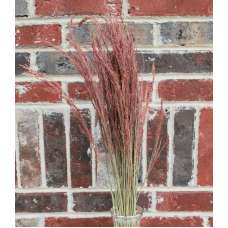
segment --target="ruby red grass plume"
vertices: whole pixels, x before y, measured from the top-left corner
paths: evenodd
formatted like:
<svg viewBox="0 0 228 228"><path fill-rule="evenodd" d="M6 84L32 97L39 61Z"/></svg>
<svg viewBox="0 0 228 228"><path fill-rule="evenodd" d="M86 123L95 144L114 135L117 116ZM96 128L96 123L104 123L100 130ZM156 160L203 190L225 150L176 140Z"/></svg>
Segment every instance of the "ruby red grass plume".
<svg viewBox="0 0 228 228"><path fill-rule="evenodd" d="M98 23L97 19L92 19L95 28L93 34L91 34L91 44L92 54L88 55L79 44L74 35L75 26L82 26L91 18L87 18L77 24L72 23L69 25L70 31L68 38L70 45L75 51L67 52L58 48L69 60L77 69L84 80L85 88L92 103L96 111L96 116L99 123L103 145L108 155L108 162L111 168L112 177L110 182L113 206L113 210L115 214L125 216L136 215L137 206L140 174L140 170L144 125L146 120L152 93L155 72L154 65L152 71L153 78L152 82L142 82L140 79L136 57L136 49L134 43L134 38L131 32L125 23L120 19L106 17L102 19L102 23ZM90 140L91 148L98 154L99 150L90 131L80 111L75 104L75 101L69 98L67 94L63 93L63 97L71 107L73 112L79 120L80 125ZM156 141L149 169L150 171L159 157L160 152L166 143L161 140L161 131L165 116L162 108L158 111L159 115L159 126L156 133ZM39 73L28 70L28 72L40 80L47 80L46 76ZM53 89L58 89L57 85L50 84Z"/></svg>

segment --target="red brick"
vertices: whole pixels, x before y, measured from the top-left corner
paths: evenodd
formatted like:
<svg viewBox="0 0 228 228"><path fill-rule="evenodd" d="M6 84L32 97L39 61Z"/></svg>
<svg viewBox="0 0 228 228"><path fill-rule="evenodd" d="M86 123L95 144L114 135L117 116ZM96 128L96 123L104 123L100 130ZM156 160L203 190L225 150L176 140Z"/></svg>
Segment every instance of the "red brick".
<svg viewBox="0 0 228 228"><path fill-rule="evenodd" d="M54 45L60 45L61 43L61 26L56 24L52 24L54 25L37 25L18 27L16 29L16 46L23 47L44 47Z"/></svg>
<svg viewBox="0 0 228 228"><path fill-rule="evenodd" d="M48 227L112 227L113 225L112 218L108 217L100 217L98 218L47 218L45 221L45 226ZM198 217L188 217L182 218L170 217L166 218L160 217L146 217L142 219L141 226L144 227L198 227L202 226L202 219Z"/></svg>
<svg viewBox="0 0 228 228"><path fill-rule="evenodd" d="M209 217L208 219L208 223L210 227L213 227L213 217Z"/></svg>
<svg viewBox="0 0 228 228"><path fill-rule="evenodd" d="M203 222L202 218L196 217L185 217L181 218L175 217L146 217L142 219L141 226L144 227L198 227L203 226Z"/></svg>
<svg viewBox="0 0 228 228"><path fill-rule="evenodd" d="M70 97L74 99L85 100L89 100L89 95L87 91L83 82L82 83L80 82L76 82L74 83L69 83L68 86L68 93Z"/></svg>
<svg viewBox="0 0 228 228"><path fill-rule="evenodd" d="M121 0L88 0L84 1L80 0L36 0L36 14L42 16L53 16L74 15L102 15L107 13L108 12L114 15L120 15L121 9Z"/></svg>
<svg viewBox="0 0 228 228"><path fill-rule="evenodd" d="M192 1L186 0L133 0L129 0L130 8L129 10L131 15L142 16L208 16L212 15L213 7L213 1L211 0L190 0Z"/></svg>
<svg viewBox="0 0 228 228"><path fill-rule="evenodd" d="M61 83L59 82L55 82L55 84L51 82L19 82L17 83L16 84L16 102L26 103L27 102L60 102L62 97L61 88ZM54 90L53 88L54 85Z"/></svg>
<svg viewBox="0 0 228 228"><path fill-rule="evenodd" d="M198 184L204 186L212 185L213 183L213 110L208 108L209 109L205 109L201 110L200 118L199 135L198 160Z"/></svg>
<svg viewBox="0 0 228 228"><path fill-rule="evenodd" d="M212 211L213 209L213 197L212 193L208 192L158 192L157 195L157 204L156 206L157 210L162 211Z"/></svg>
<svg viewBox="0 0 228 228"><path fill-rule="evenodd" d="M45 221L45 226L48 227L113 227L113 223L111 218L109 217L99 217L97 218L47 218Z"/></svg>
<svg viewBox="0 0 228 228"><path fill-rule="evenodd" d="M166 81L161 81L158 86L158 89L159 97L164 100L169 101L209 101L213 100L213 84L212 80L164 80Z"/></svg>

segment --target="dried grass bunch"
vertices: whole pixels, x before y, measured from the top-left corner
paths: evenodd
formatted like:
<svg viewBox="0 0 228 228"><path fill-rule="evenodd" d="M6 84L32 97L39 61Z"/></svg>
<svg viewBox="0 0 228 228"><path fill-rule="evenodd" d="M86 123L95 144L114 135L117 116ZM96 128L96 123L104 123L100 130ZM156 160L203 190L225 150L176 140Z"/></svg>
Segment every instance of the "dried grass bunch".
<svg viewBox="0 0 228 228"><path fill-rule="evenodd" d="M102 24L94 20L95 32L93 32L91 45L92 49L92 55L88 55L79 44L75 38L73 30L77 26L81 26L87 19L77 24L71 23L70 28L71 30L69 38L70 46L75 50L71 52L66 52L58 48L69 60L73 64L84 79L86 89L90 99L95 109L100 128L102 140L104 147L107 152L112 174L112 180L110 181L113 206L113 210L116 215L127 216L132 216L136 214L139 192L140 166L141 162L143 131L150 103L153 86L153 82L141 82L139 76L133 35L121 19L107 17L102 19ZM82 129L86 134L91 143L91 147L96 153L100 152L94 140L80 111L75 104L75 101L69 98L67 94L63 94L63 96L79 120ZM165 115L161 107L159 111L159 126L156 133L156 141L152 158L148 169L151 170L163 146L160 133ZM43 74L27 70L33 75L41 80L47 79ZM54 86L50 84L54 89L59 89L57 82ZM154 77L155 70L153 66L152 72Z"/></svg>

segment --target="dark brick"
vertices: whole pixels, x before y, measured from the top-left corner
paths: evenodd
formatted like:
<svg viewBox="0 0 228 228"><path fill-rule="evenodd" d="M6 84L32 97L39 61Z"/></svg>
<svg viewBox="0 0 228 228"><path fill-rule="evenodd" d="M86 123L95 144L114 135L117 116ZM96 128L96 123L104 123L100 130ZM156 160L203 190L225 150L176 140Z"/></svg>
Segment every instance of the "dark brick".
<svg viewBox="0 0 228 228"><path fill-rule="evenodd" d="M70 137L71 159L71 166L72 186L75 187L87 187L92 185L92 171L91 156L88 152L89 147L90 149L90 144L87 136L83 130L77 117L71 111L70 124ZM91 120L90 113L88 109L85 109L81 111L89 128L90 128L91 124Z"/></svg>
<svg viewBox="0 0 228 228"><path fill-rule="evenodd" d="M59 75L64 74L64 75L68 74L72 74L77 73L74 66L72 65L66 57L61 54L63 53L55 52L43 52L37 54L37 64L39 71L49 74L55 74Z"/></svg>
<svg viewBox="0 0 228 228"><path fill-rule="evenodd" d="M15 56L15 74L18 75L22 74L25 71L21 66L25 65L28 66L30 65L30 54L28 53L16 53Z"/></svg>
<svg viewBox="0 0 228 228"><path fill-rule="evenodd" d="M41 170L40 165L39 142L39 133L38 116L38 112L30 110L17 110L16 113L18 141L19 145L20 161L21 185L25 188L37 187L41 185Z"/></svg>
<svg viewBox="0 0 228 228"><path fill-rule="evenodd" d="M210 227L213 227L213 217L209 217L208 219L208 223Z"/></svg>
<svg viewBox="0 0 228 228"><path fill-rule="evenodd" d="M109 211L112 207L112 201L110 193L106 192L94 192L90 193L86 192L83 192L79 193L75 193L73 194L74 200L74 205L73 210L77 212L96 212Z"/></svg>
<svg viewBox="0 0 228 228"><path fill-rule="evenodd" d="M134 0L129 0L129 11L130 15L141 16L207 16L212 15L213 11L213 1L211 0L190 0L192 1L186 0Z"/></svg>
<svg viewBox="0 0 228 228"><path fill-rule="evenodd" d="M45 226L48 227L113 227L112 217L106 217L88 218L67 218L61 217L63 218L47 218L45 221Z"/></svg>
<svg viewBox="0 0 228 228"><path fill-rule="evenodd" d="M149 166L150 161L154 151L155 144L158 139L157 136L161 137L162 143L161 145L165 145L160 152L159 158L157 160L154 164L153 168L149 171L148 175L148 179L147 181L148 185L166 185L167 179L167 161L168 143L167 122L167 118L163 121L161 129L162 129L160 134L158 136L158 130L161 123L159 117L158 113L157 113L150 111L149 118L147 124L147 165Z"/></svg>
<svg viewBox="0 0 228 228"><path fill-rule="evenodd" d="M143 52L138 52L137 55L139 70L142 73L151 73L152 66L153 60L155 60L156 70L159 73L203 73L212 72L212 68L213 60L211 52L193 53L168 53L158 54ZM49 74L63 75L69 75L74 74L78 72L72 64L71 65L68 59L58 52L41 52L37 54L37 61L38 69L42 72Z"/></svg>
<svg viewBox="0 0 228 228"><path fill-rule="evenodd" d="M79 212L94 212L109 211L112 207L112 202L111 193L109 192L90 192L92 193L86 192L81 192L79 193L75 193L73 194L74 200L74 211ZM151 194L146 192L143 192L139 194L138 205L146 210L150 209L152 201Z"/></svg>
<svg viewBox="0 0 228 228"><path fill-rule="evenodd" d="M152 196L150 192L141 192L139 195L138 201L137 204L138 205L144 209L144 211L146 211L150 210L150 209L152 205Z"/></svg>
<svg viewBox="0 0 228 228"><path fill-rule="evenodd" d="M157 202L156 209L160 211L212 211L213 209L213 196L211 192L158 192L157 195Z"/></svg>
<svg viewBox="0 0 228 228"><path fill-rule="evenodd" d="M188 45L193 46L200 46L205 45L212 44L213 34L213 27L212 22L165 22L167 23L163 23L160 25L161 43L164 45L177 45L184 46Z"/></svg>
<svg viewBox="0 0 228 228"><path fill-rule="evenodd" d="M17 226L15 227L39 227L43 224L41 224L41 219L35 218L25 218L21 219L16 219L15 225Z"/></svg>
<svg viewBox="0 0 228 228"><path fill-rule="evenodd" d="M147 23L136 23L130 22L132 23L128 23L128 27L131 32L132 30L133 36L134 34L135 41L137 45L153 45L153 24ZM91 36L96 32L95 28L96 27L91 24L83 24L82 26L78 27L73 30L73 34L78 42L84 45L88 45L91 44Z"/></svg>
<svg viewBox="0 0 228 228"><path fill-rule="evenodd" d="M193 147L194 129L194 118L195 110L181 110L175 114L174 125L174 155L173 178L173 185L178 186L183 186L187 185L191 181L192 175L193 162L192 157L193 159L192 151Z"/></svg>
<svg viewBox="0 0 228 228"><path fill-rule="evenodd" d="M131 30L135 39L136 46L137 45L153 45L153 24L147 23L133 23L133 22L128 24L129 29Z"/></svg>
<svg viewBox="0 0 228 228"><path fill-rule="evenodd" d="M20 213L27 212L63 212L67 210L67 198L65 193L17 193L16 196L16 212Z"/></svg>
<svg viewBox="0 0 228 228"><path fill-rule="evenodd" d="M16 0L15 3L15 16L18 17L24 17L28 16L28 5L26 1L27 0Z"/></svg>
<svg viewBox="0 0 228 228"><path fill-rule="evenodd" d="M84 1L78 0L68 0L66 5L66 0L57 0L59 1L53 0L36 0L36 14L40 16L53 16L74 15L103 15L107 13L109 14L116 15L120 15L122 6L121 5L121 1L119 0L95 0L97 1L91 0Z"/></svg>
<svg viewBox="0 0 228 228"><path fill-rule="evenodd" d="M95 33L93 32L97 32L95 30L95 26L93 26L93 24L88 23L86 24L82 24L82 25L77 27L73 29L72 34L80 44L82 44L86 45L91 44L91 36Z"/></svg>
<svg viewBox="0 0 228 228"><path fill-rule="evenodd" d="M45 157L47 184L50 187L59 187L67 185L67 172L66 149L66 138L65 133L64 118L62 113L52 112L48 112L43 115L44 138Z"/></svg>
<svg viewBox="0 0 228 228"><path fill-rule="evenodd" d="M175 217L145 217L142 219L141 226L144 227L199 227L203 226L203 219L199 217L179 217L181 218Z"/></svg>
<svg viewBox="0 0 228 228"><path fill-rule="evenodd" d="M213 184L213 110L209 108L206 108L201 110L200 115L199 138L198 155L198 184L202 186L209 186Z"/></svg>
<svg viewBox="0 0 228 228"><path fill-rule="evenodd" d="M139 68L140 73L151 73L152 65L154 59L157 73L195 73L212 72L212 68L213 62L212 53L210 52L206 52L204 53L183 53L185 54L177 53L165 53L161 54L145 53L138 53L137 56Z"/></svg>

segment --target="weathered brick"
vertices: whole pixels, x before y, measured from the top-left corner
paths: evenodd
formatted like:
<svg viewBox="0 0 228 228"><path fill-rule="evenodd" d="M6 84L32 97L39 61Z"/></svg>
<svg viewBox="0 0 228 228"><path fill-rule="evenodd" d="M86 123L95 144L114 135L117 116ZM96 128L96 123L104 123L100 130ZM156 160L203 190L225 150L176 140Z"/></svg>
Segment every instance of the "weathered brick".
<svg viewBox="0 0 228 228"><path fill-rule="evenodd" d="M153 45L153 24L149 23L136 23L130 22L132 23L128 23L128 27L130 31L132 31L137 46L138 45ZM78 27L73 30L73 34L78 42L83 45L87 45L91 44L91 36L96 32L95 28L96 27L89 23L85 24L81 25L83 26Z"/></svg>
<svg viewBox="0 0 228 228"><path fill-rule="evenodd" d="M43 47L55 45L60 45L61 43L61 26L56 24L51 24L53 25L37 25L27 26L17 27L16 30L16 46L19 47Z"/></svg>
<svg viewBox="0 0 228 228"><path fill-rule="evenodd" d="M148 174L148 176L147 181L148 185L166 185L167 177L167 158L168 144L167 123L167 119L165 119L163 124L162 122L161 132L159 136L160 136L163 143L161 145L167 144L160 152L159 158L158 158L153 167ZM147 163L149 167L150 160L153 155L156 141L158 139L157 137L158 127L160 126L159 117L158 113L152 112L150 112L147 124Z"/></svg>
<svg viewBox="0 0 228 228"><path fill-rule="evenodd" d="M63 212L67 210L67 200L66 193L17 193L16 196L16 202L15 209L16 207L16 212L21 212L19 213L26 212Z"/></svg>
<svg viewBox="0 0 228 228"><path fill-rule="evenodd" d="M96 123L94 131L95 139L96 141L96 145L98 149L96 152L96 187L100 187L102 188L107 187L107 189L110 185L111 180L112 182L113 175L112 177L111 165L108 159L109 156L106 150L105 149L101 135L100 128L98 122L98 120L96 120Z"/></svg>
<svg viewBox="0 0 228 228"><path fill-rule="evenodd" d="M187 53L166 53L156 54L148 52L137 52L137 58L138 62L139 72L144 73L151 73L152 65L154 59L155 61L156 69L157 73L205 73L212 72L212 68L213 60L211 52ZM44 72L48 74L65 75L69 75L74 74L79 72L75 68L63 54L56 52L37 52L37 64L39 71Z"/></svg>
<svg viewBox="0 0 228 228"><path fill-rule="evenodd" d="M169 80L161 81L158 86L158 92L159 96L162 100L171 101L209 101L213 100L213 81L211 80L202 80L194 79L192 80Z"/></svg>
<svg viewBox="0 0 228 228"><path fill-rule="evenodd" d="M109 211L112 207L112 200L110 192L81 192L77 193L73 194L74 201L74 205L73 210L77 212L94 212ZM152 202L151 194L147 192L143 192L139 194L138 205L144 209L145 210L149 210L151 206Z"/></svg>
<svg viewBox="0 0 228 228"><path fill-rule="evenodd" d="M17 173L17 162L15 160L15 188L19 187L18 186L18 182ZM15 157L16 159L16 156Z"/></svg>
<svg viewBox="0 0 228 228"><path fill-rule="evenodd" d="M16 99L15 97L16 102L26 103L29 102L51 102L53 103L60 102L62 98L61 86L61 82L49 82L41 81L39 82L20 82L16 83Z"/></svg>
<svg viewBox="0 0 228 228"><path fill-rule="evenodd" d="M15 3L15 16L18 17L23 17L28 16L28 5L26 0L16 0Z"/></svg>
<svg viewBox="0 0 228 228"><path fill-rule="evenodd" d="M209 108L206 108L201 110L200 115L199 138L198 155L198 184L203 186L212 185L213 183L213 110Z"/></svg>
<svg viewBox="0 0 228 228"><path fill-rule="evenodd" d="M21 219L16 219L15 225L17 226L15 227L41 227L42 225L41 219L39 218L23 218Z"/></svg>
<svg viewBox="0 0 228 228"><path fill-rule="evenodd" d="M108 161L108 157L109 157L107 152L100 150L96 154L96 187L107 188L110 186L110 181L112 181L112 177L111 166L109 162ZM102 144L97 145L100 147L101 145Z"/></svg>
<svg viewBox="0 0 228 228"><path fill-rule="evenodd" d="M73 83L69 83L68 86L68 93L70 98L81 100L89 100L89 95L86 88L84 83L82 82L75 82Z"/></svg>
<svg viewBox="0 0 228 228"><path fill-rule="evenodd" d="M77 73L77 70L75 68L63 54L59 52L38 52L36 61L39 71L49 74L64 75L72 74Z"/></svg>
<svg viewBox="0 0 228 228"><path fill-rule="evenodd" d="M22 74L25 70L22 67L23 65L28 66L30 65L30 54L28 53L16 53L15 56L15 74L18 75Z"/></svg>
<svg viewBox="0 0 228 228"><path fill-rule="evenodd" d="M190 0L192 1L186 0L139 0L141 1L135 0L129 0L129 11L130 15L143 16L207 16L212 15L213 1L211 0Z"/></svg>
<svg viewBox="0 0 228 228"><path fill-rule="evenodd" d="M193 162L192 160L193 156L192 153L194 133L194 118L195 110L181 110L175 114L174 123L174 154L173 177L173 185L178 186L183 186L187 185L191 181L192 175Z"/></svg>
<svg viewBox="0 0 228 228"><path fill-rule="evenodd" d="M211 192L158 192L157 195L157 202L156 209L160 211L212 211L213 209L213 196Z"/></svg>
<svg viewBox="0 0 228 228"><path fill-rule="evenodd" d="M72 186L75 187L87 187L92 185L92 172L91 155L89 151L90 145L87 135L85 134L80 126L80 123L78 119L73 113L73 111L71 112L70 123L70 137L71 159L71 168ZM91 124L90 110L86 109L82 110L82 112L88 127L90 128Z"/></svg>
<svg viewBox="0 0 228 228"><path fill-rule="evenodd" d="M88 23L86 24L82 24L82 25L77 27L72 30L74 31L71 31L73 36L75 37L76 41L83 45L83 44L86 45L91 44L91 36L96 32L95 30L95 26L94 28L93 24Z"/></svg>
<svg viewBox="0 0 228 228"><path fill-rule="evenodd" d="M106 217L88 218L67 218L61 217L63 218L47 218L45 221L45 226L48 227L113 227L112 217Z"/></svg>
<svg viewBox="0 0 228 228"><path fill-rule="evenodd" d="M157 73L201 73L212 72L213 59L212 54L211 52L187 53L163 53L159 54L147 53L146 52L140 53L140 51L137 55L139 70L142 73L151 73L153 59L155 64Z"/></svg>
<svg viewBox="0 0 228 228"><path fill-rule="evenodd" d="M116 15L120 15L121 11L121 0L95 0L97 1L91 0L84 1L78 0L68 0L66 4L66 0L45 0L47 1L41 0L36 0L36 14L40 16L53 16L74 15L103 15L107 13L109 14Z"/></svg>
<svg viewBox="0 0 228 228"><path fill-rule="evenodd" d="M37 187L41 185L41 170L40 165L39 142L39 134L38 115L38 111L26 110L17 110L16 112L17 130L19 147L20 161L21 184L25 188Z"/></svg>
<svg viewBox="0 0 228 228"><path fill-rule="evenodd" d="M46 112L43 116L44 139L45 156L46 172L47 181L47 185L51 187L59 187L67 185L67 172L66 149L66 138L65 133L64 118L62 113L52 112Z"/></svg>
<svg viewBox="0 0 228 228"><path fill-rule="evenodd" d="M162 44L163 45L192 46L200 46L205 45L212 44L213 34L213 27L212 22L167 22L160 24L161 45Z"/></svg>
<svg viewBox="0 0 228 228"><path fill-rule="evenodd" d="M144 227L199 227L203 226L203 219L199 217L144 217L141 222L141 226Z"/></svg>
<svg viewBox="0 0 228 228"><path fill-rule="evenodd" d="M140 46L143 45L153 45L153 24L147 23L134 23L132 22L128 24L128 27L131 32L132 31L135 41L136 45Z"/></svg>
<svg viewBox="0 0 228 228"><path fill-rule="evenodd" d="M98 149L96 152L96 187L107 188L109 188L111 183L112 182L113 182L112 168L110 163L109 160L109 155L105 149L103 143L103 139L102 141L99 125L97 120L96 123L94 133L95 137L96 145ZM143 183L141 182L145 180L142 180L142 164L140 161L140 167L139 176L139 180L138 178L139 183ZM161 173L163 171L159 170L158 173L160 172ZM155 171L154 169L153 172Z"/></svg>

